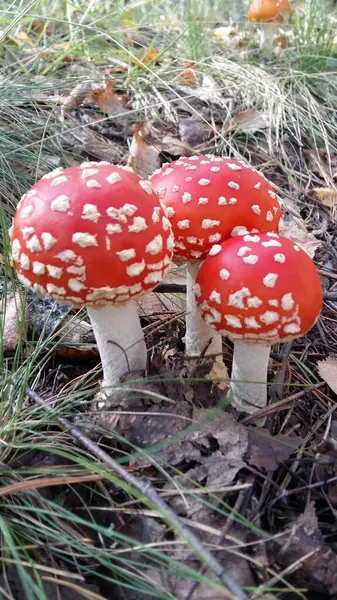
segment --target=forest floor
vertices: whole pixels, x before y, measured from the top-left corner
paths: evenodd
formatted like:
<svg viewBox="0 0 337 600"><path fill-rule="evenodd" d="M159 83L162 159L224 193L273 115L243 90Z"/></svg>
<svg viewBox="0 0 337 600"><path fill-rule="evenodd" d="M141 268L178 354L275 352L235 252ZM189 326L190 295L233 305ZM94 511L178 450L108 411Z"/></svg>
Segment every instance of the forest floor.
<svg viewBox="0 0 337 600"><path fill-rule="evenodd" d="M247 3L193 0L119 3L98 0L24 1L0 2L0 172L0 312L2 316L0 362L1 477L0 494L0 599L9 600L219 600L223 598L265 600L318 600L337 597L337 68L337 5L310 0L294 3L294 14L287 29L279 31L272 48L259 48L259 29L246 22ZM140 301L139 309L149 351L148 371L145 379L135 372L126 375L112 406L101 411L93 400L101 378L99 355L86 313L37 296L20 287L9 261L8 228L20 196L41 176L54 168L94 159L129 165L142 177L148 177L155 169L179 156L210 153L246 159L272 182L283 202L284 235L297 242L313 258L321 277L325 302L318 322L303 338L272 348L268 378L269 403L264 427L255 427L249 417L237 414L226 402L227 384L210 381L211 360L201 356L196 362L184 359L184 268L173 266L162 291L150 294ZM233 344L223 339L224 359L230 373ZM215 557L226 573L217 577L206 556ZM199 553L186 532L192 531L203 546ZM155 493L138 490L129 475ZM158 499L175 512L168 518ZM81 441L74 435L74 425L82 431ZM97 446L108 458L98 457Z"/></svg>

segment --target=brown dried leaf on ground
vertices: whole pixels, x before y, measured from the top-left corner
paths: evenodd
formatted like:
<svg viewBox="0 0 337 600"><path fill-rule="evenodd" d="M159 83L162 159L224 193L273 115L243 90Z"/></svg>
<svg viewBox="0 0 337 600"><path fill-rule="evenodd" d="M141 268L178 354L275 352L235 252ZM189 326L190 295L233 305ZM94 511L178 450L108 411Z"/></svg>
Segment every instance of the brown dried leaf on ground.
<svg viewBox="0 0 337 600"><path fill-rule="evenodd" d="M313 192L314 191L316 195L317 200L327 207L331 208L332 214L335 215L337 207L337 188L329 187L324 187L322 188L314 188Z"/></svg>
<svg viewBox="0 0 337 600"><path fill-rule="evenodd" d="M160 167L160 159L161 145L157 145L150 140L143 137L145 132L141 129L133 135L129 151L129 157L127 163L134 171L136 174L145 179L149 177L156 169Z"/></svg>
<svg viewBox="0 0 337 600"><path fill-rule="evenodd" d="M113 83L110 79L101 87L96 89L92 89L88 94L88 98L99 107L101 111L111 116L116 116L120 114L124 113L128 111L126 104L128 98L126 94L116 94Z"/></svg>
<svg viewBox="0 0 337 600"><path fill-rule="evenodd" d="M292 241L297 244L312 258L314 258L315 253L318 248L322 245L322 242L316 238L313 234L309 233L306 228L304 222L298 219L293 218L286 223L285 223L280 233L284 237Z"/></svg>
<svg viewBox="0 0 337 600"><path fill-rule="evenodd" d="M266 128L267 126L267 118L265 114L260 111L256 109L248 109L243 111L236 113L230 121L229 128L229 132L233 132L238 131L246 133L255 133Z"/></svg>
<svg viewBox="0 0 337 600"><path fill-rule="evenodd" d="M3 353L9 353L14 352L19 342L20 341L25 341L27 332L29 311L25 300L19 292L16 292L13 296L2 299L0 299L0 311L1 319L3 322Z"/></svg>
<svg viewBox="0 0 337 600"><path fill-rule="evenodd" d="M277 563L282 568L290 568L294 563L298 563L291 576L292 583L301 587L305 587L309 590L332 595L337 593L337 556L325 541L319 528L314 502L310 502L307 506L303 514L294 521L290 531L284 534L283 538L278 538L281 545L275 544L266 545L270 551L270 560Z"/></svg>
<svg viewBox="0 0 337 600"><path fill-rule="evenodd" d="M249 464L270 473L276 470L281 463L288 459L291 454L299 447L302 442L301 438L297 436L289 436L280 434L275 436L271 436L264 430L259 431L251 429L249 432L249 446L246 459Z"/></svg>
<svg viewBox="0 0 337 600"><path fill-rule="evenodd" d="M318 367L318 372L321 377L328 385L333 392L337 394L337 358L330 357L317 363Z"/></svg>

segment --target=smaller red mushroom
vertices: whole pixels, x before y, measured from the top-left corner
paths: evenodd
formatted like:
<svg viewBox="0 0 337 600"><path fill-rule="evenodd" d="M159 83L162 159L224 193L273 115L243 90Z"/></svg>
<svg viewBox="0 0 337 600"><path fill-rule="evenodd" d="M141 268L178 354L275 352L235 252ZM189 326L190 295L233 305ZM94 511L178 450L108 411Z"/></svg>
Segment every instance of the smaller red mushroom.
<svg viewBox="0 0 337 600"><path fill-rule="evenodd" d="M126 371L145 369L147 354L135 300L154 288L163 278L169 267L173 249L173 238L170 223L157 196L153 193L151 183L140 178L127 167L116 166L106 162L89 162L68 168L59 168L46 175L33 186L19 202L11 233L11 257L21 281L39 294L46 294L60 301L86 307L94 330L103 366L103 387L109 387L116 383Z"/></svg>
<svg viewBox="0 0 337 600"><path fill-rule="evenodd" d="M186 355L198 357L212 337L212 344L208 347L207 354L218 354L222 352L222 340L202 319L195 300L193 289L201 261L205 259L213 244L220 243L229 238L234 229L242 229L264 231L278 231L281 214L279 202L275 191L263 175L242 161L229 158L210 155L182 158L164 166L152 175L151 180L154 189L165 204L175 238L175 260L187 260L186 331Z"/></svg>
<svg viewBox="0 0 337 600"><path fill-rule="evenodd" d="M234 351L230 394L233 406L242 412L253 413L265 406L267 401L267 371L271 344L291 340L302 335L312 328L320 313L322 306L322 290L319 276L313 261L297 244L274 233L265 234L249 234L229 239L221 245L214 245L199 271L195 287L195 293L204 318L209 325L234 341Z"/></svg>

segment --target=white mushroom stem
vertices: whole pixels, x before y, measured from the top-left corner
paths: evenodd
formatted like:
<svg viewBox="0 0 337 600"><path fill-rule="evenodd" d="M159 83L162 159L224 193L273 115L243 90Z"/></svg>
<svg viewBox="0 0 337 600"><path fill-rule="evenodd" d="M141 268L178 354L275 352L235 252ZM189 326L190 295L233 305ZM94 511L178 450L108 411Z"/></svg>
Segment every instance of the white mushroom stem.
<svg viewBox="0 0 337 600"><path fill-rule="evenodd" d="M109 305L98 307L88 306L87 309L93 329L101 359L103 372L103 380L102 387L106 389L107 393L110 392L108 388L117 384L122 376L131 371L138 370L145 370L147 361L147 352L143 334L137 309L136 301L130 300L118 306Z"/></svg>
<svg viewBox="0 0 337 600"><path fill-rule="evenodd" d="M273 43L273 38L279 26L280 25L276 22L272 22L268 23L261 23L260 40L260 49L264 48L269 51L271 51Z"/></svg>
<svg viewBox="0 0 337 600"><path fill-rule="evenodd" d="M200 261L192 262L188 260L187 265L186 308L186 333L185 340L186 356L199 357L205 349L210 340L212 340L206 351L206 355L218 355L216 361L223 364L222 355L222 336L203 320L200 309L197 304L194 289L196 279L201 263Z"/></svg>
<svg viewBox="0 0 337 600"><path fill-rule="evenodd" d="M231 377L231 385L229 395L233 406L237 411L253 414L260 409L265 407L267 403L267 382L268 364L270 352L270 346L262 344L249 343L238 340L234 341L234 352Z"/></svg>

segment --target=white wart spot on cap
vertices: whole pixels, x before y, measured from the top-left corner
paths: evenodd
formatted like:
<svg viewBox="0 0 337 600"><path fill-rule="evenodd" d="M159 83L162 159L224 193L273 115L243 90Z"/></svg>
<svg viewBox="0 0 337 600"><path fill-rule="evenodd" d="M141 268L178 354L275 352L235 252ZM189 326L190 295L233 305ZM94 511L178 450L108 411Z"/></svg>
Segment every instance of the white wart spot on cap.
<svg viewBox="0 0 337 600"><path fill-rule="evenodd" d="M201 225L203 229L207 229L219 226L220 225L220 221L218 220L207 219L203 219Z"/></svg>
<svg viewBox="0 0 337 600"><path fill-rule="evenodd" d="M300 251L300 247L298 245L294 245L294 250L296 251Z"/></svg>
<svg viewBox="0 0 337 600"><path fill-rule="evenodd" d="M284 254L280 253L276 253L274 256L274 260L275 262L284 263L286 262L286 256Z"/></svg>
<svg viewBox="0 0 337 600"><path fill-rule="evenodd" d="M218 291L214 290L213 290L209 296L209 300L214 302L218 304L221 304L221 295Z"/></svg>
<svg viewBox="0 0 337 600"><path fill-rule="evenodd" d="M266 221L270 222L274 220L273 219L274 217L272 212L271 211L267 211L266 216Z"/></svg>
<svg viewBox="0 0 337 600"><path fill-rule="evenodd" d="M252 255L244 256L243 258L243 262L246 262L244 263L254 265L259 261L259 257L256 255L250 254Z"/></svg>
<svg viewBox="0 0 337 600"><path fill-rule="evenodd" d="M127 261L132 259L135 258L136 254L134 247L129 249L127 249L120 251L116 252L116 254L121 261Z"/></svg>
<svg viewBox="0 0 337 600"><path fill-rule="evenodd" d="M189 229L190 225L190 220L186 219L180 221L178 221L177 226L177 227L182 230L185 229Z"/></svg>
<svg viewBox="0 0 337 600"><path fill-rule="evenodd" d="M68 281L68 288L75 292L79 292L88 288L78 279L74 278L70 278Z"/></svg>
<svg viewBox="0 0 337 600"><path fill-rule="evenodd" d="M106 226L106 232L110 235L117 234L122 232L122 228L120 224L116 223L117 224L112 224L108 223Z"/></svg>
<svg viewBox="0 0 337 600"><path fill-rule="evenodd" d="M164 260L163 260L156 263L148 263L147 265L147 269L151 271L156 270L154 271L161 270L164 266Z"/></svg>
<svg viewBox="0 0 337 600"><path fill-rule="evenodd" d="M201 295L201 289L199 284L197 283L195 283L193 287L193 291L196 297L199 298Z"/></svg>
<svg viewBox="0 0 337 600"><path fill-rule="evenodd" d="M215 243L221 240L221 236L222 237L220 233L215 233L208 237L208 241L211 243Z"/></svg>
<svg viewBox="0 0 337 600"><path fill-rule="evenodd" d="M42 178L44 180L46 180L51 179L64 172L64 171L63 167L58 167L49 173L45 174Z"/></svg>
<svg viewBox="0 0 337 600"><path fill-rule="evenodd" d="M62 175L60 176L58 176L53 179L52 180L50 184L51 187L54 187L62 184L67 182L68 180L68 178L66 176Z"/></svg>
<svg viewBox="0 0 337 600"><path fill-rule="evenodd" d="M159 271L155 271L148 274L144 279L144 283L147 284L157 283L161 281L163 277L162 271L161 270Z"/></svg>
<svg viewBox="0 0 337 600"><path fill-rule="evenodd" d="M213 172L218 172L220 171L220 167L215 166L211 166L213 167L210 167L210 171Z"/></svg>
<svg viewBox="0 0 337 600"><path fill-rule="evenodd" d="M86 181L86 185L88 188L92 188L92 189L96 188L97 189L101 189L102 187L102 186L97 180L93 179L88 179L90 180Z"/></svg>
<svg viewBox="0 0 337 600"><path fill-rule="evenodd" d="M76 253L72 250L68 249L59 253L54 257L57 258L64 262L70 262L74 261L77 257Z"/></svg>
<svg viewBox="0 0 337 600"><path fill-rule="evenodd" d="M234 171L238 171L242 170L242 167L241 166L236 164L237 163L226 163L227 167Z"/></svg>
<svg viewBox="0 0 337 600"><path fill-rule="evenodd" d="M160 214L161 208L159 207L154 207L152 214L152 222L154 223L158 223L160 219Z"/></svg>
<svg viewBox="0 0 337 600"><path fill-rule="evenodd" d="M229 182L228 183L228 187L232 188L233 189L238 190L240 189L240 185L238 183L231 181Z"/></svg>
<svg viewBox="0 0 337 600"><path fill-rule="evenodd" d="M82 170L81 177L83 180L96 175L99 174L99 169L95 168L86 168Z"/></svg>
<svg viewBox="0 0 337 600"><path fill-rule="evenodd" d="M163 216L162 219L162 226L164 231L168 231L170 229L171 225L170 221L169 220L166 216Z"/></svg>
<svg viewBox="0 0 337 600"><path fill-rule="evenodd" d="M101 214L98 210L97 206L93 204L85 204L83 207L82 214L81 218L85 220L89 220L94 222L97 223L101 215Z"/></svg>
<svg viewBox="0 0 337 600"><path fill-rule="evenodd" d="M141 217L134 217L133 220L133 224L128 226L128 231L131 232L138 233L148 228L147 227L147 226L145 218Z"/></svg>
<svg viewBox="0 0 337 600"><path fill-rule="evenodd" d="M169 206L167 207L166 208L166 212L168 217L170 218L174 216L175 214L175 209L173 207Z"/></svg>
<svg viewBox="0 0 337 600"><path fill-rule="evenodd" d="M265 287L272 288L274 287L279 276L278 274L272 273L268 273L263 279L263 285L264 283Z"/></svg>
<svg viewBox="0 0 337 600"><path fill-rule="evenodd" d="M296 334L300 332L301 330L300 326L298 324L294 323L289 323L283 327L284 333L289 334Z"/></svg>
<svg viewBox="0 0 337 600"><path fill-rule="evenodd" d="M293 309L295 302L293 298L292 293L288 293L284 295L283 294L281 301L281 305L284 310L289 311Z"/></svg>
<svg viewBox="0 0 337 600"><path fill-rule="evenodd" d="M46 288L48 293L50 294L54 294L58 295L63 296L66 294L66 291L64 287L59 287L54 284L50 283L47 283Z"/></svg>
<svg viewBox="0 0 337 600"><path fill-rule="evenodd" d="M247 299L247 304L249 308L259 308L263 303L263 302L260 298L256 296L253 296Z"/></svg>
<svg viewBox="0 0 337 600"><path fill-rule="evenodd" d="M153 191L151 182L146 180L139 180L138 182L140 186L148 195L152 195Z"/></svg>
<svg viewBox="0 0 337 600"><path fill-rule="evenodd" d="M26 254L22 253L20 257L20 267L24 270L28 270L30 267L30 260L28 256Z"/></svg>
<svg viewBox="0 0 337 600"><path fill-rule="evenodd" d="M63 273L63 269L62 268L47 264L46 266L49 276L56 279L60 279L61 278Z"/></svg>
<svg viewBox="0 0 337 600"><path fill-rule="evenodd" d="M232 205L236 204L238 202L237 198L233 197L232 196L229 200L229 204Z"/></svg>
<svg viewBox="0 0 337 600"><path fill-rule="evenodd" d="M198 201L199 206L200 205L204 205L208 203L209 202L209 198L205 197L200 197Z"/></svg>
<svg viewBox="0 0 337 600"><path fill-rule="evenodd" d="M183 193L182 197L182 201L184 204L189 203L192 199L192 195L190 193L186 192L184 193Z"/></svg>
<svg viewBox="0 0 337 600"><path fill-rule="evenodd" d="M198 259L204 254L200 251L194 250L191 250L190 253L191 257L197 259Z"/></svg>
<svg viewBox="0 0 337 600"><path fill-rule="evenodd" d="M78 245L83 248L91 246L98 246L96 235L92 235L88 233L82 232L77 232L72 235L72 241L73 243Z"/></svg>
<svg viewBox="0 0 337 600"><path fill-rule="evenodd" d="M25 227L21 230L23 238L24 240L28 239L35 231L34 227Z"/></svg>
<svg viewBox="0 0 337 600"><path fill-rule="evenodd" d="M186 180L184 181L188 183L191 182L193 179L193 177L187 177L183 180Z"/></svg>
<svg viewBox="0 0 337 600"><path fill-rule="evenodd" d="M272 299L267 301L270 306L277 307L279 306L279 303L277 299Z"/></svg>
<svg viewBox="0 0 337 600"><path fill-rule="evenodd" d="M245 308L244 300L251 296L251 293L249 289L245 287L244 287L239 290L233 293L229 294L228 303L227 301L228 306L233 306L236 308Z"/></svg>
<svg viewBox="0 0 337 600"><path fill-rule="evenodd" d="M64 195L60 195L51 202L51 209L56 212L66 212L71 209L70 208L70 199L68 196Z"/></svg>
<svg viewBox="0 0 337 600"><path fill-rule="evenodd" d="M279 319L279 315L277 312L273 311L267 311L261 315L260 318L260 319L264 324L269 325L274 323L278 321Z"/></svg>
<svg viewBox="0 0 337 600"><path fill-rule="evenodd" d="M126 215L127 217L131 217L138 210L137 206L127 203L126 202L119 210L118 208L118 213L119 211L120 215Z"/></svg>
<svg viewBox="0 0 337 600"><path fill-rule="evenodd" d="M261 186L261 182L256 183L253 187L254 189L259 190L260 190Z"/></svg>
<svg viewBox="0 0 337 600"><path fill-rule="evenodd" d="M261 328L261 326L257 321L255 317L246 317L245 319L244 317L244 322L247 328L252 329L257 329Z"/></svg>
<svg viewBox="0 0 337 600"><path fill-rule="evenodd" d="M113 185L122 180L121 176L118 173L114 172L112 173L106 177L106 181L111 185Z"/></svg>
<svg viewBox="0 0 337 600"><path fill-rule="evenodd" d="M210 184L210 180L205 178L201 178L198 182L199 185L202 186L208 186Z"/></svg>
<svg viewBox="0 0 337 600"><path fill-rule="evenodd" d="M128 276L133 277L139 276L144 270L146 265L144 258L142 261L138 263L134 263L126 267L126 272Z"/></svg>
<svg viewBox="0 0 337 600"><path fill-rule="evenodd" d="M34 234L30 239L26 241L26 247L32 252L38 252L42 250L42 248L39 240L37 236L37 235Z"/></svg>
<svg viewBox="0 0 337 600"><path fill-rule="evenodd" d="M239 257L243 257L246 254L252 250L252 248L247 246L244 246L240 247L237 253L238 258Z"/></svg>
<svg viewBox="0 0 337 600"><path fill-rule="evenodd" d="M174 172L174 169L172 168L169 168L165 169L162 173L163 176L167 176Z"/></svg>
<svg viewBox="0 0 337 600"><path fill-rule="evenodd" d="M260 205L255 204L254 206L253 204L251 208L253 212L254 213L258 215L259 215L261 214L261 210L259 206Z"/></svg>
<svg viewBox="0 0 337 600"><path fill-rule="evenodd" d="M27 219L32 216L33 210L34 210L32 205L27 205L21 209L20 214L21 218L23 219Z"/></svg>
<svg viewBox="0 0 337 600"><path fill-rule="evenodd" d="M214 256L218 254L222 251L222 249L221 245L216 244L212 246L209 252L210 257L211 256Z"/></svg>
<svg viewBox="0 0 337 600"><path fill-rule="evenodd" d="M255 243L260 242L260 237L257 235L251 235L247 234L249 235L244 235L243 240L246 242L253 242Z"/></svg>
<svg viewBox="0 0 337 600"><path fill-rule="evenodd" d="M237 317L233 315L224 315L225 319L228 326L239 329L240 328L242 328L242 324L240 319Z"/></svg>
<svg viewBox="0 0 337 600"><path fill-rule="evenodd" d="M222 280L226 280L230 277L230 273L227 269L223 268L222 270L221 268L219 275L220 273L220 277Z"/></svg>
<svg viewBox="0 0 337 600"><path fill-rule="evenodd" d="M179 185L174 185L172 188L172 192L174 193L178 192L180 188Z"/></svg>
<svg viewBox="0 0 337 600"><path fill-rule="evenodd" d="M162 236L159 234L154 237L152 241L151 241L146 245L145 252L150 253L148 254L154 255L158 254L162 251L163 247L163 240Z"/></svg>
<svg viewBox="0 0 337 600"><path fill-rule="evenodd" d="M273 199L277 198L276 197L276 193L271 190L268 190L268 195Z"/></svg>
<svg viewBox="0 0 337 600"><path fill-rule="evenodd" d="M39 276L44 274L45 272L45 264L42 263L38 261L33 261L32 265L32 269L34 274Z"/></svg>

